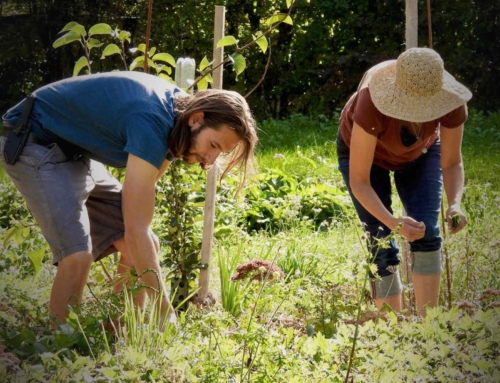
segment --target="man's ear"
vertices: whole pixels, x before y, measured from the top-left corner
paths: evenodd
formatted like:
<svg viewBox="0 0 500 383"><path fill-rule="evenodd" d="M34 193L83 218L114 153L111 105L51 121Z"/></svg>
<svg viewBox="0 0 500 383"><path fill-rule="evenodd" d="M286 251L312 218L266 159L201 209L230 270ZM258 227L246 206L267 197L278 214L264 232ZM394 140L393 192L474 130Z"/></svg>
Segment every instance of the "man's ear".
<svg viewBox="0 0 500 383"><path fill-rule="evenodd" d="M203 125L204 113L203 111L198 111L191 114L188 121L188 125L193 128L197 126L195 126L197 123L198 127L202 125Z"/></svg>

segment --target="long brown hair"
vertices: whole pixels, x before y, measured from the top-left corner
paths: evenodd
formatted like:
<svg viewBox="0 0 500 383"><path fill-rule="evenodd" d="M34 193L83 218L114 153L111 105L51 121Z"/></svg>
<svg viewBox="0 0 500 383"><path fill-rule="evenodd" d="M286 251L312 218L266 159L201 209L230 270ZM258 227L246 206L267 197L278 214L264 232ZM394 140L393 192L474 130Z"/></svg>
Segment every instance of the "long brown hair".
<svg viewBox="0 0 500 383"><path fill-rule="evenodd" d="M190 116L194 113L200 111L204 112L204 126L220 130L224 124L229 125L237 134L240 138L240 142L230 154L221 179L232 169L240 163L239 169L242 173L242 181L252 172L255 164L254 152L258 139L256 131L256 124L245 99L238 92L216 89L208 89L189 96L180 92L175 98L177 116L175 124L168 141L168 148L174 157L181 157L189 152L192 140L191 128L188 123Z"/></svg>

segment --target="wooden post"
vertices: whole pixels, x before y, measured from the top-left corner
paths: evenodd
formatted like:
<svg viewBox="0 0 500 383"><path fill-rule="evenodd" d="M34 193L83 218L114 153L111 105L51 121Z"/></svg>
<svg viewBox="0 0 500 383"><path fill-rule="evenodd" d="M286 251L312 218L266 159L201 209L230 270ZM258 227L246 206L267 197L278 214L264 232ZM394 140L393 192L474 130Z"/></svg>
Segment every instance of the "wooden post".
<svg viewBox="0 0 500 383"><path fill-rule="evenodd" d="M427 14L428 30L428 34L429 48L433 49L432 27L431 8L430 0L427 0Z"/></svg>
<svg viewBox="0 0 500 383"><path fill-rule="evenodd" d="M418 46L418 0L406 0L406 33L405 37L406 49L414 48ZM404 277L406 284L412 284L413 282L411 267L411 255L409 243L405 238L402 245L402 277ZM415 308L414 292L410 292L408 305L405 300L405 295L403 292L402 301L403 309L410 309L410 311ZM406 216L406 212L403 206L401 215Z"/></svg>
<svg viewBox="0 0 500 383"><path fill-rule="evenodd" d="M202 267L200 271L199 284L199 290L196 300L204 304L208 295L209 283L209 268L212 248L214 223L215 207L216 186L218 175L218 169L214 165L207 175L206 197L204 211L204 223L201 256L201 263ZM217 48L217 42L224 36L225 18L225 6L215 6L214 33L213 56L214 61L212 66L217 67L223 60L223 48ZM213 88L222 89L222 65L213 72Z"/></svg>
<svg viewBox="0 0 500 383"><path fill-rule="evenodd" d="M418 47L418 0L406 0L406 49Z"/></svg>

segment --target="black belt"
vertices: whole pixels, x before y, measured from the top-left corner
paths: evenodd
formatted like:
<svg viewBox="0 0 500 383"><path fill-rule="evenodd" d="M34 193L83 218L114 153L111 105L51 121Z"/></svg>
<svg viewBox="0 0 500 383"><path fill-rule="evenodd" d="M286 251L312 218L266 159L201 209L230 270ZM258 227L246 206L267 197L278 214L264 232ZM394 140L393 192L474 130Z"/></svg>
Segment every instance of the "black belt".
<svg viewBox="0 0 500 383"><path fill-rule="evenodd" d="M39 138L32 133L30 131L27 141L27 143L33 143L37 144L44 145L44 146L50 144L45 141ZM7 137L8 137L10 133L12 130L13 129L4 125L3 127L2 136Z"/></svg>
<svg viewBox="0 0 500 383"><path fill-rule="evenodd" d="M77 160L82 157L82 155L77 147L68 143L60 142L57 144L67 157L69 159L73 160ZM39 138L30 132L26 143L32 143L44 146L48 146L55 141L47 141ZM2 136L8 137L13 128L3 126Z"/></svg>

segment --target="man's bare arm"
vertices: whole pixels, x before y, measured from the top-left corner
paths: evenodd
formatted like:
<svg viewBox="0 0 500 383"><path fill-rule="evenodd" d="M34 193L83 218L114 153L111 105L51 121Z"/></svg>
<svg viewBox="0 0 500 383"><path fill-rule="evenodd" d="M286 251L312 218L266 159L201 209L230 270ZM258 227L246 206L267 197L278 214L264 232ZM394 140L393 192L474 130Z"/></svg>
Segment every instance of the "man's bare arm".
<svg viewBox="0 0 500 383"><path fill-rule="evenodd" d="M173 314L167 297L156 250L149 231L153 216L155 204L155 183L159 170L149 163L129 153L122 195L123 201L122 207L125 225L125 240L138 275L149 269L140 279L143 284L150 287L147 291L151 298L155 296L154 290L162 294L161 307L162 318Z"/></svg>

